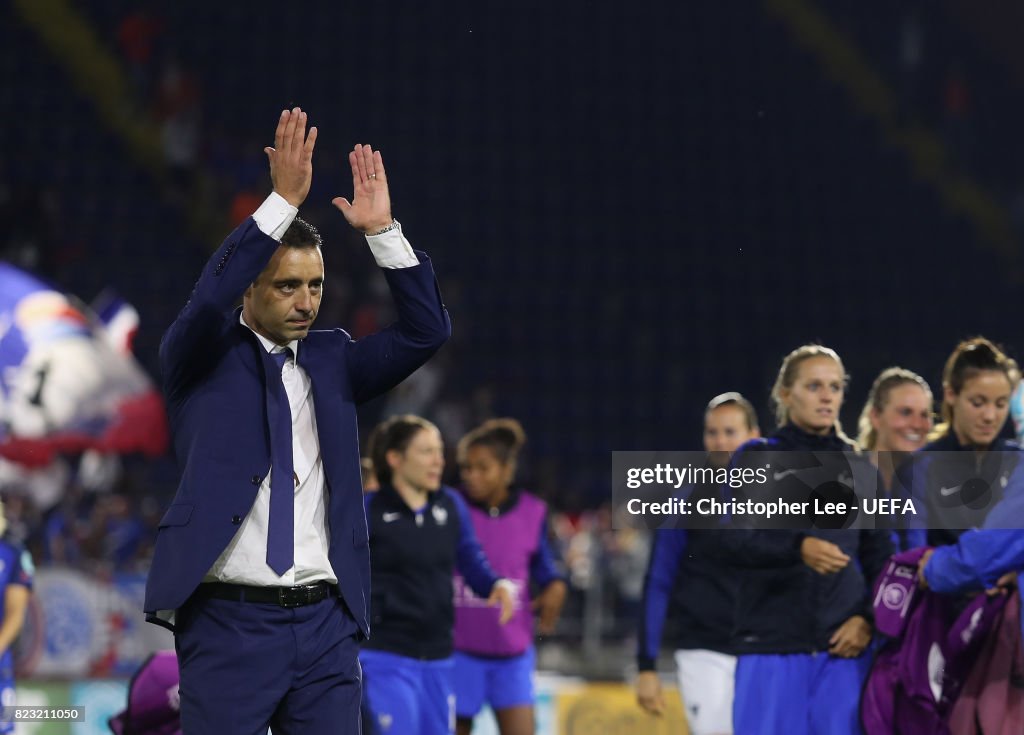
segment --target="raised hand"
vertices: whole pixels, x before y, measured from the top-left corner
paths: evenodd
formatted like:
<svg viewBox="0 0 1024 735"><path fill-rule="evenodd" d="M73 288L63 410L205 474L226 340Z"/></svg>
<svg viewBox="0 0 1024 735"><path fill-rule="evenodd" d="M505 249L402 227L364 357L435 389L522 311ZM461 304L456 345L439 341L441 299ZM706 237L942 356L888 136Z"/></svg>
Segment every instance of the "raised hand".
<svg viewBox="0 0 1024 735"><path fill-rule="evenodd" d="M390 226L393 220L387 178L380 152L372 150L371 146L357 144L349 155L349 160L352 170L354 195L351 202L343 197L336 197L331 201L342 213L351 226L367 234L372 234Z"/></svg>
<svg viewBox="0 0 1024 735"><path fill-rule="evenodd" d="M295 207L299 207L308 195L312 177L312 155L317 135L317 128L312 126L307 137L305 132L307 116L298 106L291 111L285 110L281 113L275 135L274 147L264 148L269 160L271 176L274 191Z"/></svg>

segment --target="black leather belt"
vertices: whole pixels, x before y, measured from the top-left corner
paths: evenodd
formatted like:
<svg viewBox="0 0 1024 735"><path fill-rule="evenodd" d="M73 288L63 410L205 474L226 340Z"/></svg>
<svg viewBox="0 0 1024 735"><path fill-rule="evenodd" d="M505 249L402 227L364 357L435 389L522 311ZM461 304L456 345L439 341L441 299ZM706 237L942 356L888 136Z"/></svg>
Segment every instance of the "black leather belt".
<svg viewBox="0 0 1024 735"><path fill-rule="evenodd" d="M215 582L201 584L198 593L210 598L235 601L278 605L287 608L295 608L317 603L338 594L338 586L324 582L318 582L313 584L290 587L262 587Z"/></svg>

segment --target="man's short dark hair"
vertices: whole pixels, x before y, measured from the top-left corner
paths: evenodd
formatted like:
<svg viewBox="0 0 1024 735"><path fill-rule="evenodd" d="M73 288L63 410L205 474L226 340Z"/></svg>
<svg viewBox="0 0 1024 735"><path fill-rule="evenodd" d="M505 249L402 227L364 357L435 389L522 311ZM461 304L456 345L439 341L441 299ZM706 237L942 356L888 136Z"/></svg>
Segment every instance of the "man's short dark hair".
<svg viewBox="0 0 1024 735"><path fill-rule="evenodd" d="M288 247L299 248L322 248L322 239L320 234L316 227L301 218L297 216L285 232L281 240L281 244Z"/></svg>

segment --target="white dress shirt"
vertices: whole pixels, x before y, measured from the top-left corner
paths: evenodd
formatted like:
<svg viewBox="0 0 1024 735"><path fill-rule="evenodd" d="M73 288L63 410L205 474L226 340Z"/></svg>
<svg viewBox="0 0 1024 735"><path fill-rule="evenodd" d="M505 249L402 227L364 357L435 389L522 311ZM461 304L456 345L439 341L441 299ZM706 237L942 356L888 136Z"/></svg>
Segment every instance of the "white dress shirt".
<svg viewBox="0 0 1024 735"><path fill-rule="evenodd" d="M328 497L317 432L311 380L303 367L299 341L293 341L287 348L279 346L254 331L264 349L271 353L291 349L293 358L285 361L282 378L291 411L293 464L297 481L294 499L294 565L283 575L277 575L266 562L271 467L262 481L252 508L243 521L231 542L212 566L204 580L258 586L290 586L323 581L337 583L337 576L329 561L330 530L327 517ZM385 269L415 266L420 262L398 227L386 233L366 238L377 264ZM261 231L279 241L296 216L298 210L273 192L254 213L253 218ZM248 327L244 320L240 315L240 322Z"/></svg>

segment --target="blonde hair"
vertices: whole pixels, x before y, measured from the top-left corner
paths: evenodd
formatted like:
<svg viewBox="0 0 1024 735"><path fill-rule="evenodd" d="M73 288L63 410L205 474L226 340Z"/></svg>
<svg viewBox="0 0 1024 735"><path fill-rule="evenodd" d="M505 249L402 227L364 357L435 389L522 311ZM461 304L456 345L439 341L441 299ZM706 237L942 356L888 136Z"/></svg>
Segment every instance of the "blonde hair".
<svg viewBox="0 0 1024 735"><path fill-rule="evenodd" d="M805 344L790 352L784 359L771 392L771 398L775 406L776 421L779 428L789 423L789 412L782 397L783 391L791 389L798 375L800 365L807 360L818 357L825 357L835 361L843 376L844 386L849 379L841 360L836 351L823 345L813 344ZM835 429L838 436L848 443L854 444L844 433L837 417L835 424Z"/></svg>
<svg viewBox="0 0 1024 735"><path fill-rule="evenodd" d="M932 393L930 387L922 377L913 371L895 366L883 370L873 382L858 421L858 443L863 450L872 451L876 448L878 439L877 432L871 421L871 414L873 410L879 413L883 411L888 402L892 390L903 385L918 385L931 399Z"/></svg>

